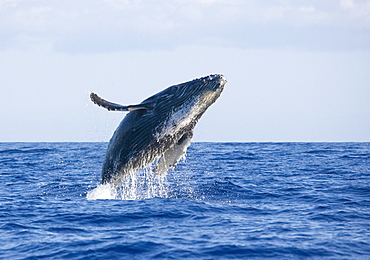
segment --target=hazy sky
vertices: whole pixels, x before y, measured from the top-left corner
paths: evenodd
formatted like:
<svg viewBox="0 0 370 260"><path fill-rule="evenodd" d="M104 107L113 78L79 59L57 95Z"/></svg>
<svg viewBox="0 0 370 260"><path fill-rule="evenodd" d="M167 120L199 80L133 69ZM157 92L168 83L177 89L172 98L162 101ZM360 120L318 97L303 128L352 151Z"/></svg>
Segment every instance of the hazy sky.
<svg viewBox="0 0 370 260"><path fill-rule="evenodd" d="M0 141L107 141L125 114L120 112L109 112L92 104L89 99L89 92L94 91L104 98L123 104L135 104L169 86L212 73L223 73L229 80L221 97L204 115L195 130L194 141L370 141L370 0L364 0L176 0L135 1L127 0L65 0L61 1L41 0L0 0Z"/></svg>

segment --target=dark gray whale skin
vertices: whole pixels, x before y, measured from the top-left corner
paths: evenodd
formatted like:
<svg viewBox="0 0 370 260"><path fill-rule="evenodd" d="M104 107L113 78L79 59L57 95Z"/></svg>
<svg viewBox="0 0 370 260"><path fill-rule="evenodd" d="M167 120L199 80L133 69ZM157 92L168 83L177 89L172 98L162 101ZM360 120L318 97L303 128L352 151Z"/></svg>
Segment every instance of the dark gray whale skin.
<svg viewBox="0 0 370 260"><path fill-rule="evenodd" d="M208 76L196 79L183 83L169 87L162 91L146 99L137 105L125 106L113 103L105 100L93 93L90 96L94 103L109 110L120 111L130 111L121 122L110 140L102 170L102 184L111 184L117 187L126 176L151 163L160 157L158 164L155 170L159 174L163 174L170 168L175 166L177 162L185 152L190 143L195 125L210 105L214 103L220 95L226 83L226 78L221 74L214 74Z"/></svg>

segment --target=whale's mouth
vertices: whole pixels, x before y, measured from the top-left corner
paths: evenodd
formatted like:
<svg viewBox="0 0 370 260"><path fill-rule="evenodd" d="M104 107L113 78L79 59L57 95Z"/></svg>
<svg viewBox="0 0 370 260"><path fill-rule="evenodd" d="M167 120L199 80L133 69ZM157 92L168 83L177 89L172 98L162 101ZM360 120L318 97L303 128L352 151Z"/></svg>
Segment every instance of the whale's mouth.
<svg viewBox="0 0 370 260"><path fill-rule="evenodd" d="M223 86L227 83L227 80L225 76L221 74L218 75L220 75L219 80L219 84Z"/></svg>

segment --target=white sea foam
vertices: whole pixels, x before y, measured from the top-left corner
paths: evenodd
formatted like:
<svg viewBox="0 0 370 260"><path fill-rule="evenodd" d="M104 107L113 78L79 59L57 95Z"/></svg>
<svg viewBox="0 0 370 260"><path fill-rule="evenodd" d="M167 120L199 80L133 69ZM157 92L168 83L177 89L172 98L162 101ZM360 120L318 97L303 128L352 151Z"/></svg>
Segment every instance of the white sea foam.
<svg viewBox="0 0 370 260"><path fill-rule="evenodd" d="M116 199L117 197L117 192L115 188L110 184L100 184L94 189L88 192L86 196L87 200L107 200Z"/></svg>

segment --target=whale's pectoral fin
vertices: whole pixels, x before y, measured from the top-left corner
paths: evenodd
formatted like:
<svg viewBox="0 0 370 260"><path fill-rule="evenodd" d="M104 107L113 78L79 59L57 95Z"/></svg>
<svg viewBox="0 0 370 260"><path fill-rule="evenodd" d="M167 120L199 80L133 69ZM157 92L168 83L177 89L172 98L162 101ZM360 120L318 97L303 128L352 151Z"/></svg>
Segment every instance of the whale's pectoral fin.
<svg viewBox="0 0 370 260"><path fill-rule="evenodd" d="M161 157L153 171L155 174L160 175L166 174L169 168L171 168L175 167L180 158L184 156L192 138L193 134L192 132L187 132L189 133L184 134L176 144L166 151L165 152Z"/></svg>
<svg viewBox="0 0 370 260"><path fill-rule="evenodd" d="M143 110L150 109L153 107L153 103L152 102L148 102L135 105L131 105L125 106L118 104L105 100L94 93L92 93L91 92L90 97L93 103L95 103L97 105L107 109L110 111L128 111Z"/></svg>

